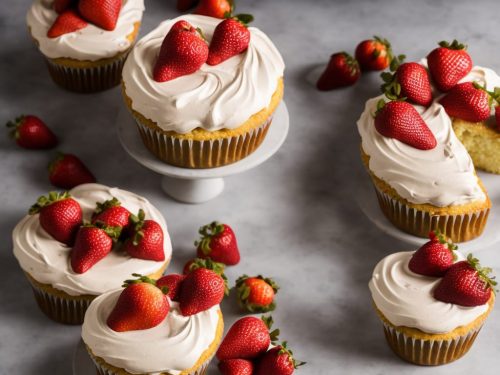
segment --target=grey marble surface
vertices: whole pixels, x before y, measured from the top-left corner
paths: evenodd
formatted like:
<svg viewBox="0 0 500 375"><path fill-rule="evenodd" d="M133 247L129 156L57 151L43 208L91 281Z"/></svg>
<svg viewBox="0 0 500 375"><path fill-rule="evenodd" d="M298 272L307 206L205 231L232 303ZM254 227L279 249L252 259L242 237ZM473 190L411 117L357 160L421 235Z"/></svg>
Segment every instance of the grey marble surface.
<svg viewBox="0 0 500 375"><path fill-rule="evenodd" d="M200 205L184 205L167 198L160 189L159 176L139 166L123 151L116 137L114 120L123 103L118 89L99 94L85 96L64 92L51 82L43 62L27 34L24 17L31 0L7 0L2 3L0 14L0 121L6 121L23 112L40 115L62 138L60 149L78 154L95 173L100 182L128 189L148 197L167 218L175 250L171 271L180 271L182 264L193 255L192 243L201 224L217 219L232 224L238 236L242 253L241 263L227 271L231 282L241 273L260 273L274 277L281 286L275 320L298 357L308 362L297 374L498 374L500 365L500 310L496 307L470 353L458 362L439 368L422 368L404 363L393 354L386 345L380 325L371 307L367 283L376 262L391 252L412 249L380 232L366 219L357 205L356 186L369 183L359 159L359 140L355 123L366 99L377 93L379 82L378 74L367 74L355 88L326 93L317 92L305 77L315 66L326 62L331 52L344 50L352 52L357 42L376 33L391 39L397 53L406 53L410 59L420 59L440 40L457 38L468 43L474 62L500 70L500 50L498 46L496 1L335 1L240 0L238 10L252 12L256 17L255 24L269 34L282 53L286 62L286 99L291 119L290 133L284 146L273 158L258 168L226 180L226 191L214 201ZM0 232L3 245L0 254L1 289L0 294L0 374L71 374L72 353L79 338L79 328L62 326L50 321L38 311L27 282L12 253L11 230L37 197L50 189L45 168L53 152L31 152L18 149L2 131L0 137ZM147 7L141 35L150 30L162 20L176 15L172 0L146 0ZM493 246L479 253L483 263L491 265L500 274L500 261ZM239 316L232 299L223 304L227 327Z"/></svg>

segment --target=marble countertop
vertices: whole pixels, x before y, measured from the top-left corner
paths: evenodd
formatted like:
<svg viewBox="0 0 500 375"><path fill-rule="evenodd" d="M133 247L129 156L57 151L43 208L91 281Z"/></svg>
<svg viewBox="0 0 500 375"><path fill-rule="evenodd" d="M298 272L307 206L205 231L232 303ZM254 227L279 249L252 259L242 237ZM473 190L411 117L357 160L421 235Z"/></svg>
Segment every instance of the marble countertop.
<svg viewBox="0 0 500 375"><path fill-rule="evenodd" d="M65 92L52 84L43 61L28 35L24 18L31 0L18 0L3 4L0 15L0 119L4 122L22 113L38 114L62 137L61 150L78 154L94 172L100 182L134 191L149 198L166 216L174 246L174 258L170 270L177 272L194 253L193 244L199 226L215 219L230 223L237 233L242 253L241 263L227 271L232 282L242 273L272 275L281 286L274 318L298 358L309 362L296 374L497 374L500 366L500 309L496 307L471 351L458 362L438 368L423 368L405 363L395 356L386 345L381 326L372 308L367 283L377 261L391 252L413 249L410 245L395 240L381 232L364 216L357 203L357 186L370 183L359 158L359 139L355 124L366 99L377 94L380 82L378 74L366 74L355 87L327 93L318 92L308 80L309 73L320 64L326 63L331 53L344 50L352 53L358 42L374 34L384 36L392 42L396 53L405 53L411 61L421 58L441 40L456 38L467 43L474 62L500 71L500 51L498 47L496 1L413 1L409 0L345 1L239 0L238 12L252 12L256 19L255 24L269 35L283 54L287 66L285 99L290 113L291 127L287 141L276 155L258 168L227 179L225 192L213 201L200 205L185 205L169 199L161 190L159 176L138 165L123 150L116 136L114 120L123 105L119 89L93 95L81 95ZM0 271L3 281L0 291L0 375L71 374L72 353L79 339L80 329L52 323L37 308L29 286L12 253L11 230L37 197L51 189L45 168L54 153L25 151L15 146L3 131L0 135L0 233L4 245L0 255ZM176 16L173 0L148 0L141 36L155 27L161 20ZM479 255L484 265L490 265L500 274L499 246L483 249ZM227 328L240 316L232 298L223 304Z"/></svg>

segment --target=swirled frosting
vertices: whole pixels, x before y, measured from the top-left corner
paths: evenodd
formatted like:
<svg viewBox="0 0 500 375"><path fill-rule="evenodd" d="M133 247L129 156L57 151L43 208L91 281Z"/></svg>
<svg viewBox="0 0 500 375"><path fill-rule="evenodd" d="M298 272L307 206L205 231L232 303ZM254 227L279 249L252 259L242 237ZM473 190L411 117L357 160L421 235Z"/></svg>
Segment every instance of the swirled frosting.
<svg viewBox="0 0 500 375"><path fill-rule="evenodd" d="M409 269L408 264L414 252L410 251L391 254L380 261L375 268L369 286L375 305L393 325L417 328L424 332L434 334L447 333L459 327L469 324L488 310L489 304L472 307L467 307L439 301L433 297L433 290L442 279L420 275L413 272ZM457 252L458 261L466 258Z"/></svg>
<svg viewBox="0 0 500 375"><path fill-rule="evenodd" d="M49 58L68 58L95 61L100 59L112 57L130 48L131 43L126 37L133 32L135 23L141 21L144 10L144 0L124 0L115 29L111 31L104 30L90 23L83 29L54 38L47 37L47 32L54 22L58 15L52 7L53 0L35 0L27 14L27 23L33 38L38 42L39 48L44 55Z"/></svg>
<svg viewBox="0 0 500 375"><path fill-rule="evenodd" d="M127 96L132 100L132 109L153 121L163 130L186 133L198 127L211 131L236 128L241 125L252 115L267 107L284 71L284 63L280 54L269 38L257 28L249 27L251 38L248 50L215 66L205 64L196 72L170 81L159 83L154 80L152 73L163 40L173 24L182 19L201 29L209 43L220 19L197 15L185 15L178 18L163 22L154 30L139 41L130 53L123 70L123 79Z"/></svg>
<svg viewBox="0 0 500 375"><path fill-rule="evenodd" d="M157 326L149 329L124 332L116 332L109 328L106 322L122 290L122 289L103 294L94 300L87 310L82 328L82 338L86 345L91 349L93 354L103 359L108 363L134 374L159 374L163 372L177 374L194 366L205 350L207 350L215 339L220 315L220 309L218 305L207 310L191 316L182 316L176 302L171 302L170 311L164 321Z"/></svg>
<svg viewBox="0 0 500 375"><path fill-rule="evenodd" d="M39 214L25 216L16 226L13 233L14 254L23 270L29 274L40 283L48 284L71 295L80 295L85 294L98 295L121 286L124 280L130 278L132 273L140 273L146 275L156 272L165 264L161 262L133 258L115 249L85 273L79 274L73 272L70 263L70 254L71 248L51 237L41 226L39 222ZM172 248L165 221L161 213L144 198L133 193L127 191L98 184L83 184L69 191L71 195L81 206L84 220L90 220L97 202L103 202L115 196L131 213L136 213L143 208L147 219L152 219L159 223L164 232L164 241L165 261L171 258Z"/></svg>

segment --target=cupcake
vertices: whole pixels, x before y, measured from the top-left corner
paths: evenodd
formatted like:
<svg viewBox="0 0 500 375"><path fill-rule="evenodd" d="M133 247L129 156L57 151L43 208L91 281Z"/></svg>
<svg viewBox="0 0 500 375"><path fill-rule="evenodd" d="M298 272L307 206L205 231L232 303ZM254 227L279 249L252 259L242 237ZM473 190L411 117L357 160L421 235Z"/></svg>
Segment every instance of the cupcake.
<svg viewBox="0 0 500 375"><path fill-rule="evenodd" d="M120 287L123 281L133 273L138 272L158 279L163 273L171 258L172 248L165 221L160 212L144 198L130 192L97 184L83 184L65 193L50 193L48 197L41 197L36 205L32 207L31 214L23 218L16 226L13 233L14 254L32 287L35 298L41 310L50 318L60 323L73 324L81 324L86 310L91 301L102 293ZM155 241L149 241L151 230L155 230Z"/></svg>
<svg viewBox="0 0 500 375"><path fill-rule="evenodd" d="M209 49L213 49L215 29L223 22L231 22L200 15L185 15L179 18L163 22L154 30L139 41L132 51L124 66L122 87L125 101L135 120L144 145L158 158L168 164L188 168L213 168L233 163L251 154L262 142L266 135L274 113L283 96L283 77L284 65L281 55L267 36L257 28L248 27L248 46L244 51L222 61L210 58ZM196 45L197 56L187 59L190 63L195 60L199 63L190 73L160 82L155 79L158 71L155 67L169 51L177 50L174 42L182 37L174 34L182 20L186 31L194 35L196 28L201 30L206 42L200 42L201 36L189 36ZM218 33L225 33L224 28L220 27Z"/></svg>
<svg viewBox="0 0 500 375"><path fill-rule="evenodd" d="M144 8L144 0L110 0L102 1L97 4L91 0L68 1L50 0L35 0L27 14L27 23L31 36L45 58L49 72L54 82L62 87L71 91L87 93L106 90L119 84L123 65L128 54L138 34Z"/></svg>

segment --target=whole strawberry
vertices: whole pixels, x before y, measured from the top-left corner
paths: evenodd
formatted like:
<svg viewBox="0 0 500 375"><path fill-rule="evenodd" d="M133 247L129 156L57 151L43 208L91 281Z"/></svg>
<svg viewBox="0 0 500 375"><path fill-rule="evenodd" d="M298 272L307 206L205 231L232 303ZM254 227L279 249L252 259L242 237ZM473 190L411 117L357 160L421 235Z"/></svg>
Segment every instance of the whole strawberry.
<svg viewBox="0 0 500 375"><path fill-rule="evenodd" d="M46 232L58 241L70 246L73 244L77 232L82 223L82 210L78 202L72 199L68 192L61 193L49 192L48 197L44 196L39 197L36 203L30 208L29 213L31 215L39 213L39 220L42 227Z"/></svg>
<svg viewBox="0 0 500 375"><path fill-rule="evenodd" d="M192 8L197 4L198 0L177 0L176 6L177 10L181 11L182 12L186 11Z"/></svg>
<svg viewBox="0 0 500 375"><path fill-rule="evenodd" d="M140 208L138 215L130 215L130 219L132 228L132 236L123 243L122 250L127 252L132 257L146 260L163 261L165 260L164 246L164 237L163 230L159 224L153 220L145 220L145 212Z"/></svg>
<svg viewBox="0 0 500 375"><path fill-rule="evenodd" d="M88 26L88 24L75 10L69 9L64 11L60 14L58 16L50 28L47 33L47 38L56 38L68 33L71 33L84 28Z"/></svg>
<svg viewBox="0 0 500 375"><path fill-rule="evenodd" d="M479 122L488 119L490 115L490 100L488 92L478 84L474 82L465 82L456 85L448 91L448 92L439 102L445 109L448 115L454 117L471 122Z"/></svg>
<svg viewBox="0 0 500 375"><path fill-rule="evenodd" d="M355 57L363 71L383 70L388 67L392 59L392 52L391 45L388 40L375 36L373 39L365 40L358 44L355 51Z"/></svg>
<svg viewBox="0 0 500 375"><path fill-rule="evenodd" d="M304 362L296 361L291 350L287 348L287 343L283 342L282 344L271 349L263 355L258 364L254 375L289 375L293 374L294 370L306 363Z"/></svg>
<svg viewBox="0 0 500 375"><path fill-rule="evenodd" d="M209 51L208 46L199 31L186 21L182 20L175 23L164 39L153 72L153 79L158 82L163 82L196 72L207 60Z"/></svg>
<svg viewBox="0 0 500 375"><path fill-rule="evenodd" d="M198 233L202 236L199 241L195 242L195 246L197 246L197 256L202 259L209 258L216 262L222 263L228 265L235 265L239 263L240 259L240 255L235 234L229 225L214 221L211 223L200 228Z"/></svg>
<svg viewBox="0 0 500 375"><path fill-rule="evenodd" d="M218 18L224 18L228 15L231 15L233 10L232 0L200 0L199 4L193 13L196 14L208 16Z"/></svg>
<svg viewBox="0 0 500 375"><path fill-rule="evenodd" d="M430 241L421 246L413 255L409 263L410 270L418 274L434 277L442 277L453 264L456 259L456 256L454 252L457 248L452 242L448 241L446 237L438 231L434 231L429 234Z"/></svg>
<svg viewBox="0 0 500 375"><path fill-rule="evenodd" d="M242 275L236 282L237 296L239 305L252 313L261 312L268 312L274 310L276 306L274 299L279 287L271 278L265 278L260 275L255 277L249 277L246 275Z"/></svg>
<svg viewBox="0 0 500 375"><path fill-rule="evenodd" d="M10 134L15 140L18 145L24 148L31 149L49 149L54 147L58 144L58 140L55 135L40 118L30 115L16 117L15 121L10 121L5 125L12 130L10 130Z"/></svg>
<svg viewBox="0 0 500 375"><path fill-rule="evenodd" d="M448 269L442 280L434 290L434 297L442 302L451 303L463 306L477 306L486 304L489 300L497 284L493 277L488 276L492 272L491 268L481 268L478 259L469 254L466 260L458 262Z"/></svg>
<svg viewBox="0 0 500 375"><path fill-rule="evenodd" d="M86 20L105 30L111 31L115 29L122 5L122 0L79 0L78 7L79 12Z"/></svg>
<svg viewBox="0 0 500 375"><path fill-rule="evenodd" d="M168 290L167 296L173 301L179 302L179 296L180 288L186 276L177 274L170 274L160 278L156 281L156 285L161 288L167 286Z"/></svg>
<svg viewBox="0 0 500 375"><path fill-rule="evenodd" d="M79 158L72 154L67 154L59 153L56 157L49 165L49 180L54 186L66 189L70 189L81 184L88 183L95 183L96 181L95 177Z"/></svg>
<svg viewBox="0 0 500 375"><path fill-rule="evenodd" d="M340 52L332 55L328 64L325 70L320 77L316 85L319 90L326 91L338 88L352 85L357 82L360 76L360 68L358 62L351 56L345 52Z"/></svg>
<svg viewBox="0 0 500 375"><path fill-rule="evenodd" d="M444 92L448 91L470 72L472 68L472 59L466 50L466 46L455 40L451 43L443 41L439 43L439 47L430 52L427 58L427 62L431 76L438 89Z"/></svg>
<svg viewBox="0 0 500 375"><path fill-rule="evenodd" d="M128 227L129 223L130 213L127 209L122 206L120 201L116 198L114 196L111 200L107 200L103 202L96 203L96 208L92 216L92 223L99 222L107 226L111 226L120 227L124 229Z"/></svg>
<svg viewBox="0 0 500 375"><path fill-rule="evenodd" d="M107 319L107 324L113 331L122 332L137 330L143 330L155 327L165 320L168 314L170 306L165 294L167 292L166 288L161 288L156 285L155 281L145 276L137 274L132 275L140 278L133 280L126 280L123 286L125 288L121 293L113 309Z"/></svg>
<svg viewBox="0 0 500 375"><path fill-rule="evenodd" d="M254 366L252 361L244 359L228 359L220 362L218 365L219 372L223 375L252 375L254 370Z"/></svg>
<svg viewBox="0 0 500 375"><path fill-rule="evenodd" d="M76 7L78 0L54 0L53 5L53 7L56 12L60 14L66 10L73 7Z"/></svg>

